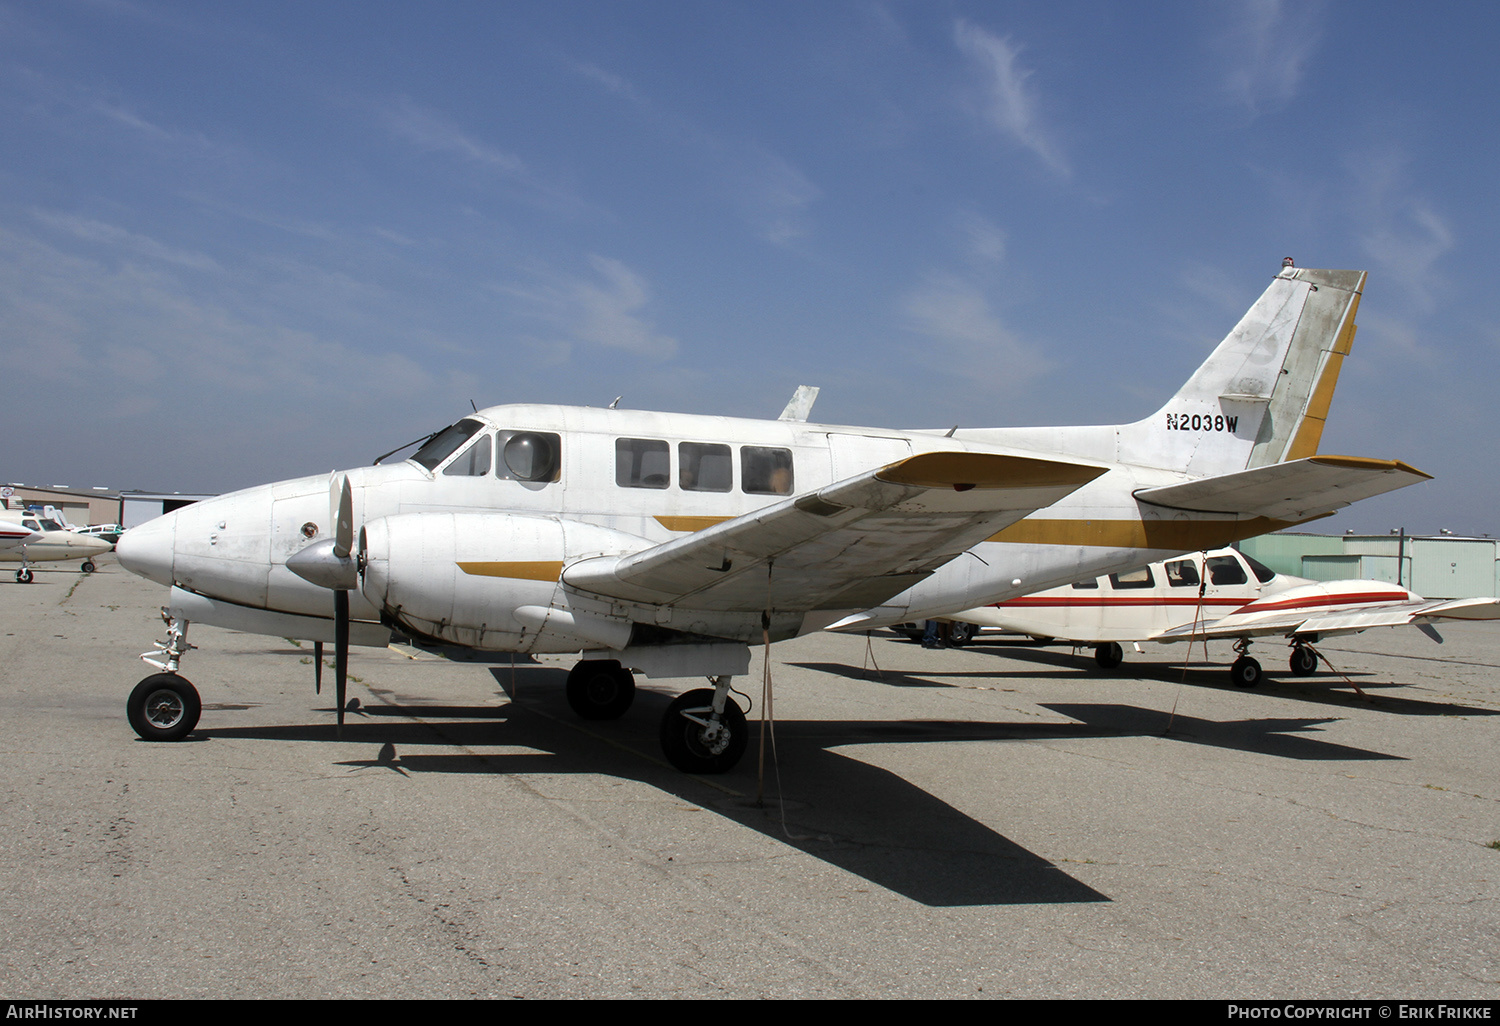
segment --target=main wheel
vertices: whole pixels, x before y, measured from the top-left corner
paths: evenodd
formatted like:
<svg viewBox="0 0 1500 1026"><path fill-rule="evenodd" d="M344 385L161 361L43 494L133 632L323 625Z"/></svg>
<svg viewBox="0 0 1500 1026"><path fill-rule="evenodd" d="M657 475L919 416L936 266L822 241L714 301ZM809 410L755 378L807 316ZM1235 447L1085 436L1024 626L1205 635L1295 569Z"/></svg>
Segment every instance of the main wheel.
<svg viewBox="0 0 1500 1026"><path fill-rule="evenodd" d="M201 702L195 687L184 678L172 673L159 673L146 677L134 688L127 702L127 716L132 727L142 739L150 741L177 741L188 735L195 727L201 714Z"/></svg>
<svg viewBox="0 0 1500 1026"><path fill-rule="evenodd" d="M91 574L97 569L95 564L90 560L85 560L80 567L83 574Z"/></svg>
<svg viewBox="0 0 1500 1026"><path fill-rule="evenodd" d="M633 702L635 687L633 675L618 662L613 660L586 660L575 664L568 677L566 687L567 699L574 712L584 719L615 719L624 714Z"/></svg>
<svg viewBox="0 0 1500 1026"><path fill-rule="evenodd" d="M702 774L727 772L735 766L745 751L748 740L748 726L743 712L731 697L726 702L724 712L718 724L714 725L710 720L714 695L714 689L696 689L680 696L669 705L661 721L660 740L664 754L672 765L685 772Z"/></svg>
<svg viewBox="0 0 1500 1026"><path fill-rule="evenodd" d="M1237 687L1244 688L1255 688L1262 680L1262 669L1257 660L1248 656L1241 656L1232 665L1229 672L1232 683Z"/></svg>
<svg viewBox="0 0 1500 1026"><path fill-rule="evenodd" d="M1313 650L1304 646L1293 647L1289 661L1290 672L1296 676L1308 676L1313 674L1318 666L1318 656Z"/></svg>
<svg viewBox="0 0 1500 1026"><path fill-rule="evenodd" d="M1097 646L1095 650L1095 659L1099 667L1103 669L1112 669L1118 667L1123 661L1123 649L1118 643L1108 642Z"/></svg>
<svg viewBox="0 0 1500 1026"><path fill-rule="evenodd" d="M23 584L28 584L33 582L33 572L28 568L24 568L16 572L16 582Z"/></svg>
<svg viewBox="0 0 1500 1026"><path fill-rule="evenodd" d="M950 625L948 641L955 646L965 646L974 640L978 633L977 625L963 621L953 621Z"/></svg>

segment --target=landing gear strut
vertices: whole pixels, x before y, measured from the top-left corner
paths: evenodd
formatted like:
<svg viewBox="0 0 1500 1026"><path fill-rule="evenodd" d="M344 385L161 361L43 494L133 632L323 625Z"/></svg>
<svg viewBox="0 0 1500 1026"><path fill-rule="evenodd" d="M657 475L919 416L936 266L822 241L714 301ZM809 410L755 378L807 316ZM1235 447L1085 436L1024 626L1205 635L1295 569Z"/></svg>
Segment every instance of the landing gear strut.
<svg viewBox="0 0 1500 1026"><path fill-rule="evenodd" d="M127 701L127 717L132 727L142 739L149 741L178 741L190 734L201 716L201 700L193 685L177 673L181 657L196 647L185 640L189 621L175 619L163 608L162 615L167 627L167 640L155 642L152 652L143 653L141 659L163 671L149 676L138 683Z"/></svg>
<svg viewBox="0 0 1500 1026"><path fill-rule="evenodd" d="M745 751L748 740L748 726L743 712L728 694L731 676L710 677L715 688L689 691L680 696L669 705L660 725L660 740L664 754L672 765L685 772L702 774L727 772L735 766Z"/></svg>

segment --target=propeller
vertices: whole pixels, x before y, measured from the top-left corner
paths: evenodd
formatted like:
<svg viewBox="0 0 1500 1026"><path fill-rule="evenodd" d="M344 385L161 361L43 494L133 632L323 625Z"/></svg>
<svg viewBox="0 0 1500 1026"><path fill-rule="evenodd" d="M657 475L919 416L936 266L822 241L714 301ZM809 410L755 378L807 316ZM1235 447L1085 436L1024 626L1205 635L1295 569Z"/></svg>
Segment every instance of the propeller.
<svg viewBox="0 0 1500 1026"><path fill-rule="evenodd" d="M335 693L338 725L341 731L345 715L350 611L349 592L359 585L359 560L353 555L354 535L351 486L346 474L336 472L330 480L330 517L333 527L332 537L315 542L290 556L285 562L288 569L309 582L334 591ZM321 693L322 643L315 643L315 688Z"/></svg>

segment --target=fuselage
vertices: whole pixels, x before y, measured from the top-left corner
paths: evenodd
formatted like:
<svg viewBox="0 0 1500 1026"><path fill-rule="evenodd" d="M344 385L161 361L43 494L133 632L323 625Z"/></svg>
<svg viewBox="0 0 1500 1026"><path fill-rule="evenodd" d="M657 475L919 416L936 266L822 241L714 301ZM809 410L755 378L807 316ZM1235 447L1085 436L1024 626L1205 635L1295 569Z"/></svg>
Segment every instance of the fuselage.
<svg viewBox="0 0 1500 1026"><path fill-rule="evenodd" d="M594 555L637 551L919 453L953 450L1097 460L1108 472L1053 506L998 533L917 585L863 615L868 627L991 602L1194 548L1207 533L1218 543L1267 529L1226 515L1184 516L1144 507L1131 496L1135 490L1184 480L1180 473L1110 461L1109 429L1017 429L1019 439L1046 438L1047 451L1006 443L1007 431L940 433L578 407L518 405L489 408L465 418L401 463L348 470L355 525L416 513L504 513L598 528L590 539L577 542ZM197 503L128 531L117 544L122 564L145 577L218 601L324 621L330 616L330 593L286 569L287 557L332 532L328 477L322 475L261 486ZM567 606L571 600L556 575L495 588L492 604ZM511 649L521 644L522 624L506 624L498 611L482 631L439 636L484 648ZM694 621L699 632L740 640L759 637L759 618L719 616ZM783 637L818 629L855 609L783 617L774 632ZM470 538L453 563L505 559L506 538ZM378 622L383 610L364 593L352 592L351 614L357 621ZM646 624L660 620L649 608L624 611Z"/></svg>
<svg viewBox="0 0 1500 1026"><path fill-rule="evenodd" d="M112 544L101 538L75 533L48 519L28 515L17 518L17 522L0 521L0 562L39 562L77 558L86 559L109 551Z"/></svg>

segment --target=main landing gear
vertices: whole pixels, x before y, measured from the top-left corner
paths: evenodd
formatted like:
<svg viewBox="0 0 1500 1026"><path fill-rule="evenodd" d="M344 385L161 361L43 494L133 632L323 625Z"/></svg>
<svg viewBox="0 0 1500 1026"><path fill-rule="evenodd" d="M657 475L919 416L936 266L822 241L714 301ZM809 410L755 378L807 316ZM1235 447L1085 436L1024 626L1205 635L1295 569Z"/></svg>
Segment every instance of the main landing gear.
<svg viewBox="0 0 1500 1026"><path fill-rule="evenodd" d="M1248 654L1250 643L1249 639L1243 638L1234 642L1234 649L1240 655L1230 668L1231 681L1237 687L1252 688L1260 684L1263 676L1261 665ZM1301 638L1293 640L1289 663L1290 674L1294 676L1311 676L1317 669L1320 659L1314 649Z"/></svg>
<svg viewBox="0 0 1500 1026"><path fill-rule="evenodd" d="M709 677L714 687L688 691L674 700L663 715L658 735L666 759L679 770L697 774L722 773L731 770L742 756L748 744L748 727L743 711L729 696L731 676ZM579 717L592 720L615 719L623 715L632 703L635 692L634 675L616 660L585 660L576 664L567 676L566 691L568 704Z"/></svg>
<svg viewBox="0 0 1500 1026"><path fill-rule="evenodd" d="M167 640L155 642L152 652L143 653L141 658L161 671L145 678L136 685L127 701L127 717L132 727L143 740L164 742L181 740L193 731L201 714L201 700L193 685L177 673L181 657L196 647L185 640L189 621L175 619L164 608L162 615L167 627Z"/></svg>

